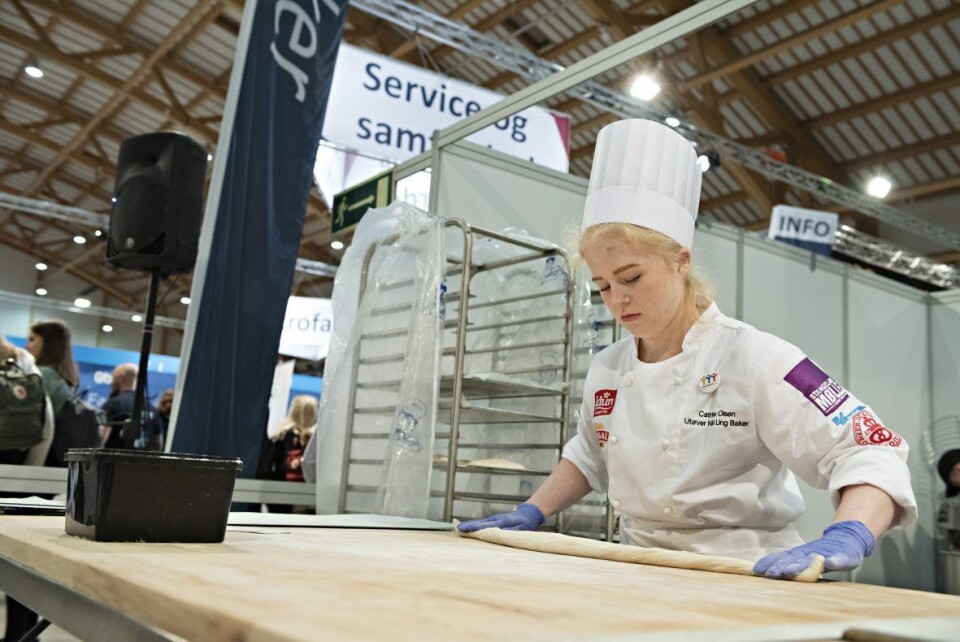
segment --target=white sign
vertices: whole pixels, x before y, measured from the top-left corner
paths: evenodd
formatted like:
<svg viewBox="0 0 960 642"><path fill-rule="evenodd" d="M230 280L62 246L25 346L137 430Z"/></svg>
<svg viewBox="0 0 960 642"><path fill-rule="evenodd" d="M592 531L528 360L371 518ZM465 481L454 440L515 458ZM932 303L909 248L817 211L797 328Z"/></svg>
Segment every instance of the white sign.
<svg viewBox="0 0 960 642"><path fill-rule="evenodd" d="M291 360L278 364L275 368L275 372L268 406L269 410L267 428L267 434L271 439L275 437L281 425L286 418L294 372L295 362Z"/></svg>
<svg viewBox="0 0 960 642"><path fill-rule="evenodd" d="M768 231L768 237L780 240L790 240L799 241L798 245L810 243L832 246L837 228L838 220L838 215L834 213L782 205L776 205L773 210Z"/></svg>
<svg viewBox="0 0 960 642"><path fill-rule="evenodd" d="M361 183L395 166L395 162L367 157L356 153L337 149L321 143L318 149L314 169L314 177L321 193L328 206L332 208L334 196L350 187ZM420 206L423 210L427 208Z"/></svg>
<svg viewBox="0 0 960 642"><path fill-rule="evenodd" d="M346 44L340 44L322 135L325 140L362 152L389 159L404 160L430 149L432 131L444 128L503 99L500 94ZM503 119L467 138L472 142L564 172L568 170L569 117L538 107L533 107Z"/></svg>
<svg viewBox="0 0 960 642"><path fill-rule="evenodd" d="M330 299L293 296L289 297L280 343L279 354L315 361L325 358L328 352L333 329L332 305Z"/></svg>

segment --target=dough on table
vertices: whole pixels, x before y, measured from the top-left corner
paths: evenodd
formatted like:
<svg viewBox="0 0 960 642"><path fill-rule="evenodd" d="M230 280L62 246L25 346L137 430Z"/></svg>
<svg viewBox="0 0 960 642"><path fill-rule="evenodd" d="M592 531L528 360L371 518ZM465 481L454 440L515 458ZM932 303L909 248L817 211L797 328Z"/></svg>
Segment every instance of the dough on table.
<svg viewBox="0 0 960 642"><path fill-rule="evenodd" d="M534 551L633 563L744 575L754 575L752 562L736 558L706 555L697 553L617 544L547 532L508 531L497 528L488 528L476 532L464 533L457 531L461 536L516 548ZM818 555L812 565L792 580L804 582L814 582L818 580L824 569L824 558Z"/></svg>
<svg viewBox="0 0 960 642"><path fill-rule="evenodd" d="M469 460L460 465L480 467L499 468L517 470L525 470L525 466L519 463L506 459L480 459L476 460Z"/></svg>

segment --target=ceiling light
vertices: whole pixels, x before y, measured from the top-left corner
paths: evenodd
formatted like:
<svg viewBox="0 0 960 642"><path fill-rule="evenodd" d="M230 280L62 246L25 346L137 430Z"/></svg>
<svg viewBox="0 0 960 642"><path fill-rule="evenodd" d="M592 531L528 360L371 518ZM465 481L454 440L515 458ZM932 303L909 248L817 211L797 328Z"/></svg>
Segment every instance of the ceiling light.
<svg viewBox="0 0 960 642"><path fill-rule="evenodd" d="M207 162L209 162L213 160L213 155L209 153L207 155Z"/></svg>
<svg viewBox="0 0 960 642"><path fill-rule="evenodd" d="M130 319L134 322L141 322L143 318L140 314L133 314Z"/></svg>
<svg viewBox="0 0 960 642"><path fill-rule="evenodd" d="M190 297L186 296L182 296L184 297L181 297L180 302L185 305L189 305L191 301Z"/></svg>
<svg viewBox="0 0 960 642"><path fill-rule="evenodd" d="M35 268L39 271L44 271L48 269L48 265L43 262L39 262L35 264Z"/></svg>
<svg viewBox="0 0 960 642"><path fill-rule="evenodd" d="M81 235L77 235L73 237L73 241L77 244L81 245L86 243L86 238Z"/></svg>
<svg viewBox="0 0 960 642"><path fill-rule="evenodd" d="M887 179L881 176L877 176L870 180L867 187L867 191L869 195L879 198L883 198L887 196L892 186L891 182Z"/></svg>
<svg viewBox="0 0 960 642"><path fill-rule="evenodd" d="M113 326L108 324L104 324L101 328L101 330L105 333L109 333L113 331Z"/></svg>
<svg viewBox="0 0 960 642"><path fill-rule="evenodd" d="M89 308L91 305L91 301L88 299L79 297L74 300L74 306L81 308Z"/></svg>
<svg viewBox="0 0 960 642"><path fill-rule="evenodd" d="M40 67L38 61L31 61L24 66L24 72L30 77L39 79L43 77L44 73Z"/></svg>
<svg viewBox="0 0 960 642"><path fill-rule="evenodd" d="M655 97L660 91L661 87L651 76L643 74L637 77L633 82L630 88L630 94L634 97L646 101L648 101Z"/></svg>
<svg viewBox="0 0 960 642"><path fill-rule="evenodd" d="M331 248L335 250L339 250L343 249L344 245L345 244L341 241L339 240L335 240L331 242Z"/></svg>
<svg viewBox="0 0 960 642"><path fill-rule="evenodd" d="M101 238L103 235L104 234L102 230L98 229L94 231L94 235L98 238Z"/></svg>
<svg viewBox="0 0 960 642"><path fill-rule="evenodd" d="M42 287L38 287L37 289L36 287L35 293L39 296L45 296L49 293L46 289Z"/></svg>
<svg viewBox="0 0 960 642"><path fill-rule="evenodd" d="M697 165L702 173L720 165L720 158L719 153L714 150L707 150L697 158Z"/></svg>
<svg viewBox="0 0 960 642"><path fill-rule="evenodd" d="M111 203L115 203L117 202L117 198L115 197L111 197Z"/></svg>
<svg viewBox="0 0 960 642"><path fill-rule="evenodd" d="M681 123L677 118L673 117L666 117L665 122L668 126L676 128L677 126L678 128Z"/></svg>

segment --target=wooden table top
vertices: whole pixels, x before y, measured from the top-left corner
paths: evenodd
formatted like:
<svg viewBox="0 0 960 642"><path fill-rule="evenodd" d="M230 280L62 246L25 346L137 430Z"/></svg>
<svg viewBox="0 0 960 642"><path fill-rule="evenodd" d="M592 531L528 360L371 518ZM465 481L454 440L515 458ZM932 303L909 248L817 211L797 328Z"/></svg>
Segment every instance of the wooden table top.
<svg viewBox="0 0 960 642"><path fill-rule="evenodd" d="M418 640L451 637L458 640L659 638L666 634L683 634L676 639L751 639L751 632L779 626L777 638L768 633L752 639L801 639L800 635L879 623L908 625L916 632L928 623L960 629L960 597L845 582L798 583L696 571L645 566L524 551L461 538L450 532L313 528L231 527L223 544L100 543L65 535L62 517L0 516L0 555L126 615L191 640L303 640L307 639Z"/></svg>

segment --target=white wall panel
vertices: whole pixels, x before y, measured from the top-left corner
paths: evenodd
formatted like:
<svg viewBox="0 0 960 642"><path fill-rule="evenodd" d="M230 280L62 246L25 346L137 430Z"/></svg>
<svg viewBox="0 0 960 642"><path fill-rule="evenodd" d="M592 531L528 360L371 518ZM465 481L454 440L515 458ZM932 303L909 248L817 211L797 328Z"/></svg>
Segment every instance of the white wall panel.
<svg viewBox="0 0 960 642"><path fill-rule="evenodd" d="M737 296L738 244L739 232L731 227L715 224L698 227L694 237L693 262L701 268L704 275L715 287L717 294L717 302L722 312L730 316L736 316Z"/></svg>
<svg viewBox="0 0 960 642"><path fill-rule="evenodd" d="M933 346L932 355L932 394L933 420L953 416L960 416L960 289L933 295L931 305L931 329ZM956 439L960 441L960 435L956 435Z"/></svg>
<svg viewBox="0 0 960 642"><path fill-rule="evenodd" d="M525 230L531 236L562 244L564 231L572 226L578 232L586 191L586 180L570 176L468 143L458 143L442 156L439 204L436 210L441 216L461 218L474 225L498 232L508 227Z"/></svg>
<svg viewBox="0 0 960 642"><path fill-rule="evenodd" d="M32 293L36 285L36 280L39 273L35 268L36 260L26 254L22 253L0 244L0 264L2 268L0 272L0 290Z"/></svg>
<svg viewBox="0 0 960 642"><path fill-rule="evenodd" d="M919 452L922 431L929 422L929 390L926 297L922 292L875 277L851 274L849 285L849 331L850 380L847 385L859 398L871 405L885 425L902 435L911 448L908 463L911 470L921 514L916 525L891 532L879 542L873 556L854 574L858 581L928 590L934 590L933 508L927 484L923 483L928 474Z"/></svg>
<svg viewBox="0 0 960 642"><path fill-rule="evenodd" d="M745 246L743 288L743 320L761 330L770 332L796 345L837 381L841 380L843 371L843 268L833 261L820 259L811 264L810 254L775 242L748 238Z"/></svg>
<svg viewBox="0 0 960 642"><path fill-rule="evenodd" d="M0 244L0 290L21 293L34 293L37 271L34 267L36 261L27 255ZM0 302L0 332L5 336L26 336L28 328L31 322L30 309L25 306L16 305L8 302Z"/></svg>
<svg viewBox="0 0 960 642"><path fill-rule="evenodd" d="M915 485L919 485L925 481L929 484L931 496L937 498L930 503L937 503L944 488L943 482L936 473L934 466L941 455L948 450L960 447L960 289L933 294L930 299L930 323L931 421L920 453L931 467L925 479L918 476ZM941 578L937 586L944 586Z"/></svg>
<svg viewBox="0 0 960 642"><path fill-rule="evenodd" d="M843 268L832 261L819 259L812 262L810 253L764 239L748 238L744 242L743 307L743 320L763 331L769 332L797 346L837 381L842 381L844 368L843 325ZM807 509L795 524L803 538L808 541L819 537L824 527L832 522L835 511L827 491L813 488L798 479Z"/></svg>
<svg viewBox="0 0 960 642"><path fill-rule="evenodd" d="M93 315L45 307L41 304L33 305L0 301L0 330L5 336L26 337L31 324L41 320L56 319L64 321L71 330L73 344L94 347L105 347L136 351L140 350L142 325L129 320L113 319L102 319ZM48 290L47 300L72 302L79 294L90 287L88 283L66 272L58 272L54 266L44 273L35 269L36 258L0 244L0 290L34 296L36 286L41 285ZM165 328L155 328L152 352L158 354L178 355L182 339L181 333ZM113 299L105 299L102 293L96 292L87 296L94 305L122 309ZM103 323L108 323L114 327L113 333L105 333L100 330Z"/></svg>

